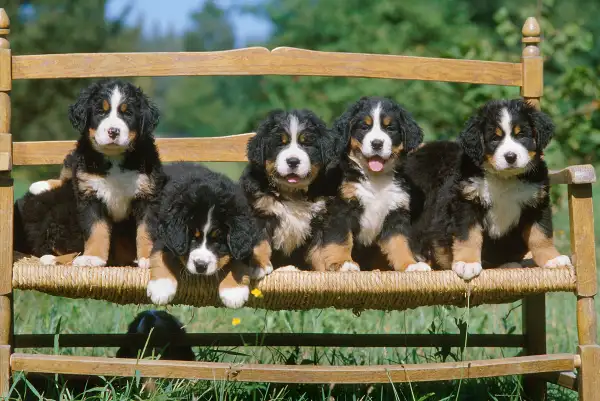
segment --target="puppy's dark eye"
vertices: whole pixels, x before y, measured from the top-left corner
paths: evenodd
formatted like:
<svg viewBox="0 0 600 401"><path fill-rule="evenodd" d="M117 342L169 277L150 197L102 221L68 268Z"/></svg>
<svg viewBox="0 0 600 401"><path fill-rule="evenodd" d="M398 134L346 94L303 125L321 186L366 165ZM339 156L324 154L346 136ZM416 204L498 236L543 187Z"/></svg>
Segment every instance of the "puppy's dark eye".
<svg viewBox="0 0 600 401"><path fill-rule="evenodd" d="M287 144L289 141L289 137L286 133L282 133L281 136L281 140L282 144Z"/></svg>
<svg viewBox="0 0 600 401"><path fill-rule="evenodd" d="M215 229L210 232L210 237L213 239L215 239L220 236L221 231L219 229Z"/></svg>
<svg viewBox="0 0 600 401"><path fill-rule="evenodd" d="M127 105L128 104L125 103L121 104L120 109L121 112L124 113L127 111Z"/></svg>
<svg viewBox="0 0 600 401"><path fill-rule="evenodd" d="M513 127L513 133L515 136L521 134L521 127L518 125L517 125Z"/></svg>
<svg viewBox="0 0 600 401"><path fill-rule="evenodd" d="M495 135L499 136L503 136L503 130L499 127L498 126L495 130Z"/></svg>
<svg viewBox="0 0 600 401"><path fill-rule="evenodd" d="M390 126L392 121L392 118L389 116L385 116L382 121L382 124L384 128L386 128Z"/></svg>
<svg viewBox="0 0 600 401"><path fill-rule="evenodd" d="M107 100L103 100L102 105L102 109L104 112L108 112L110 108L110 105L108 101Z"/></svg>

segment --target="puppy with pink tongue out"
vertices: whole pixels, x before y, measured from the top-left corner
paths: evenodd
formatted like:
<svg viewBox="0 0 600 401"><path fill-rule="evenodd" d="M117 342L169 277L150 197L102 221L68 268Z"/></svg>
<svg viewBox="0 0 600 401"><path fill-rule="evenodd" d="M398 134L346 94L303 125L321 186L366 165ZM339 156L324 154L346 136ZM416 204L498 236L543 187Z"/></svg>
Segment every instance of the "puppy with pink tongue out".
<svg viewBox="0 0 600 401"><path fill-rule="evenodd" d="M329 204L320 240L318 255L325 265L323 270L339 270L346 271L359 270L359 265L363 260L365 265L373 268L373 261L382 261L379 269L393 269L397 271L427 271L431 268L425 263L417 261L411 249L410 187L402 172L402 164L407 153L417 148L422 142L423 136L421 128L407 111L391 99L376 97L364 97L350 107L334 123L333 131L336 136L342 179L337 198Z"/></svg>

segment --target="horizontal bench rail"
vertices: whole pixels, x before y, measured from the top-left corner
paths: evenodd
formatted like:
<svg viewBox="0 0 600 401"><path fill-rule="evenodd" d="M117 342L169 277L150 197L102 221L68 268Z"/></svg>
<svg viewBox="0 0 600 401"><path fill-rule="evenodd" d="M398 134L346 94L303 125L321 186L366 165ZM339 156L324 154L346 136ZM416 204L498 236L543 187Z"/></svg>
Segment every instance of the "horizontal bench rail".
<svg viewBox="0 0 600 401"><path fill-rule="evenodd" d="M302 333L193 333L182 335L170 335L164 338L156 333L149 338L143 334L59 334L57 340L60 347L101 347L144 346L146 342L150 345L173 344L179 346L225 346L229 347L250 346L295 346L318 347L458 347L464 346L464 336L457 334L336 334ZM468 347L505 347L520 348L525 345L525 336L520 334L468 334ZM55 346L56 334L19 334L14 336L14 348L51 348Z"/></svg>
<svg viewBox="0 0 600 401"><path fill-rule="evenodd" d="M11 367L13 371L22 371L30 373L48 373L132 377L138 374L143 377L154 377L245 382L298 383L379 383L402 382L420 382L468 378L466 379L562 371L569 371L575 369L577 356L570 354L556 354L458 362L419 364L352 366L281 365L259 364L247 364L123 359L115 358L25 354L16 353L11 356Z"/></svg>
<svg viewBox="0 0 600 401"><path fill-rule="evenodd" d="M522 63L516 63L374 54L313 51L288 47L279 47L271 51L263 47L252 47L243 49L209 52L134 53L84 53L12 56L12 79L27 79L82 78L150 76L281 75L379 78L413 80L424 80L514 86L522 86Z"/></svg>
<svg viewBox="0 0 600 401"><path fill-rule="evenodd" d="M248 140L253 137L255 133L242 133L244 134L216 137L170 138L159 138L156 140L162 162L184 161L203 162L246 162L246 148ZM28 141L28 142L13 142L13 165L49 165L62 164L66 154L74 148L76 141ZM591 164L572 166L559 170L550 171L550 178L551 184L573 184L594 183L596 179L595 169Z"/></svg>

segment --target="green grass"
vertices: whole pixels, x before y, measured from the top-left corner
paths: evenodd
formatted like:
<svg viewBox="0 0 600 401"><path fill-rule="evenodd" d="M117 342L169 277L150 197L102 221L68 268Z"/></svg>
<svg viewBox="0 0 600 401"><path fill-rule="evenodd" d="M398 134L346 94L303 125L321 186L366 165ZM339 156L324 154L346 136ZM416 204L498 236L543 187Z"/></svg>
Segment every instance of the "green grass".
<svg viewBox="0 0 600 401"><path fill-rule="evenodd" d="M84 389L75 389L61 377L50 375L47 381L29 382L23 375L16 377L11 399L118 400L150 399L155 400L382 400L521 400L520 377L462 381L458 395L459 381L394 385L285 385L177 380L158 380L154 392L142 391L143 382L140 378L124 379L101 378ZM349 333L460 333L460 326L468 321L468 333L504 333L521 332L521 302L504 305L490 305L472 308L467 316L465 308L439 306L399 312L365 311L358 316L349 311L324 310L300 311L229 310L222 308L197 308L178 306L166 308L185 324L188 332ZM467 348L440 349L430 348L286 348L222 347L218 348L196 348L198 360L258 363L301 364L308 363L354 365L432 362L513 356L519 354L519 349ZM60 325L59 333L123 333L134 316L148 306L119 306L102 301L66 299L33 292L15 291L15 333L54 333ZM571 294L547 294L548 353L575 352L577 341L575 314L575 297ZM555 219L557 245L564 250L568 250L568 217L561 197ZM105 356L114 356L116 349L61 349L29 350L35 352ZM576 394L550 385L550 400L576 400ZM28 182L17 181L16 193L27 188ZM600 210L599 193L595 187L595 207ZM226 165L225 172L239 172L239 165L230 170ZM232 326L232 318L240 318L241 324Z"/></svg>

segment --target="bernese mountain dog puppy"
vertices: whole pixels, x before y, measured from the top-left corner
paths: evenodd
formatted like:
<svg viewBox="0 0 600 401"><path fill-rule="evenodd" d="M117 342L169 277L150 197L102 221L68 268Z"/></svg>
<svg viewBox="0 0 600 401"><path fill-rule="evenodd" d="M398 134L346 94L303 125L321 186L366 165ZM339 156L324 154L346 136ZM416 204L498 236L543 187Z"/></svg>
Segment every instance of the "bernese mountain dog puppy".
<svg viewBox="0 0 600 401"><path fill-rule="evenodd" d="M321 270L358 271L360 263L381 269L392 268L397 271L427 271L431 268L425 263L416 261L410 248L411 224L410 205L411 201L410 188L404 176L402 166L407 153L413 151L422 143L423 135L421 128L407 111L391 99L378 97L363 97L345 111L334 123L338 152L342 156L339 167L343 174L337 198L330 202L320 244L315 251L315 259L321 263Z"/></svg>
<svg viewBox="0 0 600 401"><path fill-rule="evenodd" d="M251 213L248 203L240 187L224 175L210 170L198 164L179 162L164 167L167 179L158 202L151 205L148 219L151 237L154 245L151 257L151 277L147 287L147 294L154 304L163 305L172 301L177 291L178 280L186 275L213 275L223 273L237 275L260 276L247 271L251 265L264 272L271 267L270 253L265 251L258 225ZM218 292L226 307L240 307L248 300L249 290L247 283L225 278L225 286L221 285Z"/></svg>
<svg viewBox="0 0 600 401"><path fill-rule="evenodd" d="M49 219L58 217L60 221L71 222L72 218L61 213L76 214L83 240L82 254L73 260L73 265L86 266L105 266L109 256L111 230L116 230L115 224L124 223L131 219L136 231L137 261L139 267L148 267L152 245L146 224L144 220L149 203L155 198L157 190L162 186L163 174L158 152L154 141L153 132L159 121L159 110L141 90L130 83L119 80L100 80L82 90L77 100L69 109L69 120L80 135L76 147L65 159L60 175L60 179L41 181L32 184L29 190L34 197L51 190L55 190L65 185L71 185L75 195L75 204L72 208L66 208L46 214ZM45 230L35 231L35 222L26 221L27 236L47 235ZM69 235L75 238L74 232L56 230L55 234L60 236ZM38 228L47 228L51 223L42 218ZM21 219L30 220L29 214L22 214ZM52 257L48 256L45 261L52 264Z"/></svg>
<svg viewBox="0 0 600 401"><path fill-rule="evenodd" d="M335 195L336 182L328 182L327 168L334 160L334 146L332 136L323 121L310 110L272 110L259 125L255 136L248 142L247 153L249 163L239 180L272 251L272 263L278 267L289 267L294 266L304 269L310 269L313 264L311 258L312 239L315 232L319 231L326 208L326 197Z"/></svg>
<svg viewBox="0 0 600 401"><path fill-rule="evenodd" d="M153 355L160 356L160 360L172 360L195 361L195 355L191 347L173 344L166 341L166 338L186 334L186 330L177 318L165 311L153 310L148 310L140 313L129 323L127 334L142 334L146 336L157 337L165 341L161 341L146 349L145 344L143 343L119 348L116 354L116 358L139 358ZM145 355L141 354L145 349Z"/></svg>
<svg viewBox="0 0 600 401"><path fill-rule="evenodd" d="M537 265L543 267L571 266L570 257L560 254L554 246L549 191L548 169L543 159L543 151L553 136L554 125L547 115L521 99L491 101L482 106L468 121L457 142L438 141L427 144L412 155L407 162L407 172L423 197L423 211L414 223L416 238L421 240L421 244L415 251L425 254L437 267L454 270L462 279L469 280L479 275L483 267L513 266L521 262L529 250Z"/></svg>

